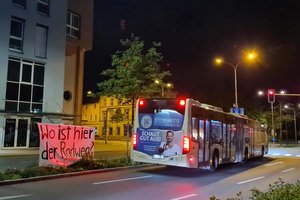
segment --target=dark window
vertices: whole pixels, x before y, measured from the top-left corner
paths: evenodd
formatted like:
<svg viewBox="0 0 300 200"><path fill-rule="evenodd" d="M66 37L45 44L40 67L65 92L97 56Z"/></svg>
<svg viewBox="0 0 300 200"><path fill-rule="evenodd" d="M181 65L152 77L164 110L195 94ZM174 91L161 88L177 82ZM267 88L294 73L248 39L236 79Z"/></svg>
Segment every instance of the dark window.
<svg viewBox="0 0 300 200"><path fill-rule="evenodd" d="M22 68L22 82L26 82L30 83L31 81L32 69L32 65L24 64Z"/></svg>
<svg viewBox="0 0 300 200"><path fill-rule="evenodd" d="M11 19L10 30L9 45L9 49L13 51L22 52L23 48L23 40L24 24L24 20L12 17L14 18Z"/></svg>
<svg viewBox="0 0 300 200"><path fill-rule="evenodd" d="M68 36L79 39L80 37L80 20L81 22L80 16L76 14L69 11L67 15L67 27L66 32Z"/></svg>
<svg viewBox="0 0 300 200"><path fill-rule="evenodd" d="M6 97L5 110L13 111L34 112L42 112L44 84L44 64L31 61L13 58L9 58L8 66L8 70L6 92Z"/></svg>
<svg viewBox="0 0 300 200"><path fill-rule="evenodd" d="M8 73L7 80L11 81L15 81L18 82L20 78L20 62L18 61L9 60L8 63Z"/></svg>
<svg viewBox="0 0 300 200"><path fill-rule="evenodd" d="M32 101L35 102L41 102L39 103L43 102L43 87L38 86L34 86L33 89L33 97Z"/></svg>
<svg viewBox="0 0 300 200"><path fill-rule="evenodd" d="M12 0L13 5L23 8L26 8L26 0Z"/></svg>
<svg viewBox="0 0 300 200"><path fill-rule="evenodd" d="M31 101L31 96L32 86L30 85L25 84L21 84L20 89L20 101Z"/></svg>
<svg viewBox="0 0 300 200"><path fill-rule="evenodd" d="M40 85L44 85L44 67L37 65L35 65L34 68L34 79L33 83L36 84Z"/></svg>
<svg viewBox="0 0 300 200"><path fill-rule="evenodd" d="M49 1L47 0L37 0L37 9L38 13L43 14L48 16L49 14Z"/></svg>
<svg viewBox="0 0 300 200"><path fill-rule="evenodd" d="M18 100L19 84L17 83L12 83L8 82L7 84L6 93L6 99L9 100L13 100L17 101Z"/></svg>
<svg viewBox="0 0 300 200"><path fill-rule="evenodd" d="M9 42L9 49L14 51L21 52L22 52L23 48L23 42L24 24L24 20L18 18L14 18L14 16L11 20L10 41Z"/></svg>

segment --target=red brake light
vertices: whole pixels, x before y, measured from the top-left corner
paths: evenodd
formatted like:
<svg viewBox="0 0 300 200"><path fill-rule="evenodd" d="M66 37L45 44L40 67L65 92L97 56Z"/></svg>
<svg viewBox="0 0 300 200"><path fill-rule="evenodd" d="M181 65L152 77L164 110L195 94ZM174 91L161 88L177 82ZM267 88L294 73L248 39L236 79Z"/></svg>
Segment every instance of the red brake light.
<svg viewBox="0 0 300 200"><path fill-rule="evenodd" d="M142 99L140 99L139 102L139 106L143 106L145 103L146 102Z"/></svg>
<svg viewBox="0 0 300 200"><path fill-rule="evenodd" d="M186 136L184 136L183 141L183 154L187 154L190 150L190 138Z"/></svg>
<svg viewBox="0 0 300 200"><path fill-rule="evenodd" d="M132 141L133 145L133 149L136 150L137 140L137 135L135 132L133 135L133 143Z"/></svg>
<svg viewBox="0 0 300 200"><path fill-rule="evenodd" d="M186 104L185 100L181 99L180 101L179 99L179 105L181 106L185 106L185 102Z"/></svg>

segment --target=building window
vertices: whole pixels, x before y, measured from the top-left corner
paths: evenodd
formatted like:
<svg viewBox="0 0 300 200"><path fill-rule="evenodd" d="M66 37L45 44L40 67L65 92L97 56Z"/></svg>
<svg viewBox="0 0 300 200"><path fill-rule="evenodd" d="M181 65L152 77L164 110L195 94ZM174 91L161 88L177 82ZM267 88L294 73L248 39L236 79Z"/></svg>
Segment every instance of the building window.
<svg viewBox="0 0 300 200"><path fill-rule="evenodd" d="M105 121L106 119L106 111L102 111L102 121Z"/></svg>
<svg viewBox="0 0 300 200"><path fill-rule="evenodd" d="M21 7L22 8L26 8L26 0L12 0L12 4L15 6Z"/></svg>
<svg viewBox="0 0 300 200"><path fill-rule="evenodd" d="M37 10L39 14L47 15L48 17L49 13L49 0L37 0Z"/></svg>
<svg viewBox="0 0 300 200"><path fill-rule="evenodd" d="M35 41L35 56L40 57L41 57L45 58L46 56L47 43L48 27L42 26L43 25L38 25L36 26Z"/></svg>
<svg viewBox="0 0 300 200"><path fill-rule="evenodd" d="M44 78L45 64L26 60L22 59L12 58L10 56L8 63L8 69L7 80L6 93L5 110L9 111L26 112L32 112L36 113L38 112L42 112L43 99L44 83Z"/></svg>
<svg viewBox="0 0 300 200"><path fill-rule="evenodd" d="M125 115L125 119L127 119L128 121L129 117L129 109L125 109L124 111Z"/></svg>
<svg viewBox="0 0 300 200"><path fill-rule="evenodd" d="M109 127L109 135L113 135L113 128L111 127Z"/></svg>
<svg viewBox="0 0 300 200"><path fill-rule="evenodd" d="M113 106L114 104L114 99L112 97L110 100L110 105Z"/></svg>
<svg viewBox="0 0 300 200"><path fill-rule="evenodd" d="M107 106L107 100L105 98L103 101L103 106Z"/></svg>
<svg viewBox="0 0 300 200"><path fill-rule="evenodd" d="M23 48L23 43L24 31L24 27L25 21L22 19L14 17L12 17L11 22L10 34L9 47L10 50L18 52L22 52Z"/></svg>
<svg viewBox="0 0 300 200"><path fill-rule="evenodd" d="M67 25L66 32L68 36L78 39L80 38L80 20L81 20L79 15L76 14L69 11L67 15Z"/></svg>
<svg viewBox="0 0 300 200"><path fill-rule="evenodd" d="M116 135L120 135L121 132L120 127L117 127L116 131Z"/></svg>

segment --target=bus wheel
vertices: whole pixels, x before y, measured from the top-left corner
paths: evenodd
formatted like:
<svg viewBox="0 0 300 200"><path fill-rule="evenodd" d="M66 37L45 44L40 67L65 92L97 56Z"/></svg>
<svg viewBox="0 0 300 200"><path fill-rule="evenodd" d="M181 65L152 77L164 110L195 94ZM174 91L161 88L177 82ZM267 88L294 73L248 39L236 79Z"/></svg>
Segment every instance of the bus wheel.
<svg viewBox="0 0 300 200"><path fill-rule="evenodd" d="M212 169L212 171L216 171L219 167L219 154L217 150L215 150L213 154L212 163L211 171Z"/></svg>
<svg viewBox="0 0 300 200"><path fill-rule="evenodd" d="M242 161L247 162L248 162L249 157L248 152L248 148L246 148L244 154L244 160Z"/></svg>

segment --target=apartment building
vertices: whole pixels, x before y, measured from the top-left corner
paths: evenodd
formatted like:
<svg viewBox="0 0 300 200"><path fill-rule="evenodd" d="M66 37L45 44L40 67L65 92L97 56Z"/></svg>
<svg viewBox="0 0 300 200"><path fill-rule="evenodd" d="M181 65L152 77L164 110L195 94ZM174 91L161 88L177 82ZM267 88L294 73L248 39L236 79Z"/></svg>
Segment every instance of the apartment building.
<svg viewBox="0 0 300 200"><path fill-rule="evenodd" d="M36 122L74 124L80 124L83 86L84 58L85 52L92 49L93 9L93 0L6 0L0 2L0 24L2 28L0 30L0 150L11 149L21 149L39 146L39 137Z"/></svg>
<svg viewBox="0 0 300 200"><path fill-rule="evenodd" d="M82 125L86 126L95 127L97 131L96 138L105 139L107 135L108 140L127 140L127 133L131 133L132 127L131 129L132 119L132 104L124 100L126 99L120 100L114 97L101 96L100 99L95 102L83 104L82 109ZM117 111L120 114L116 114Z"/></svg>

